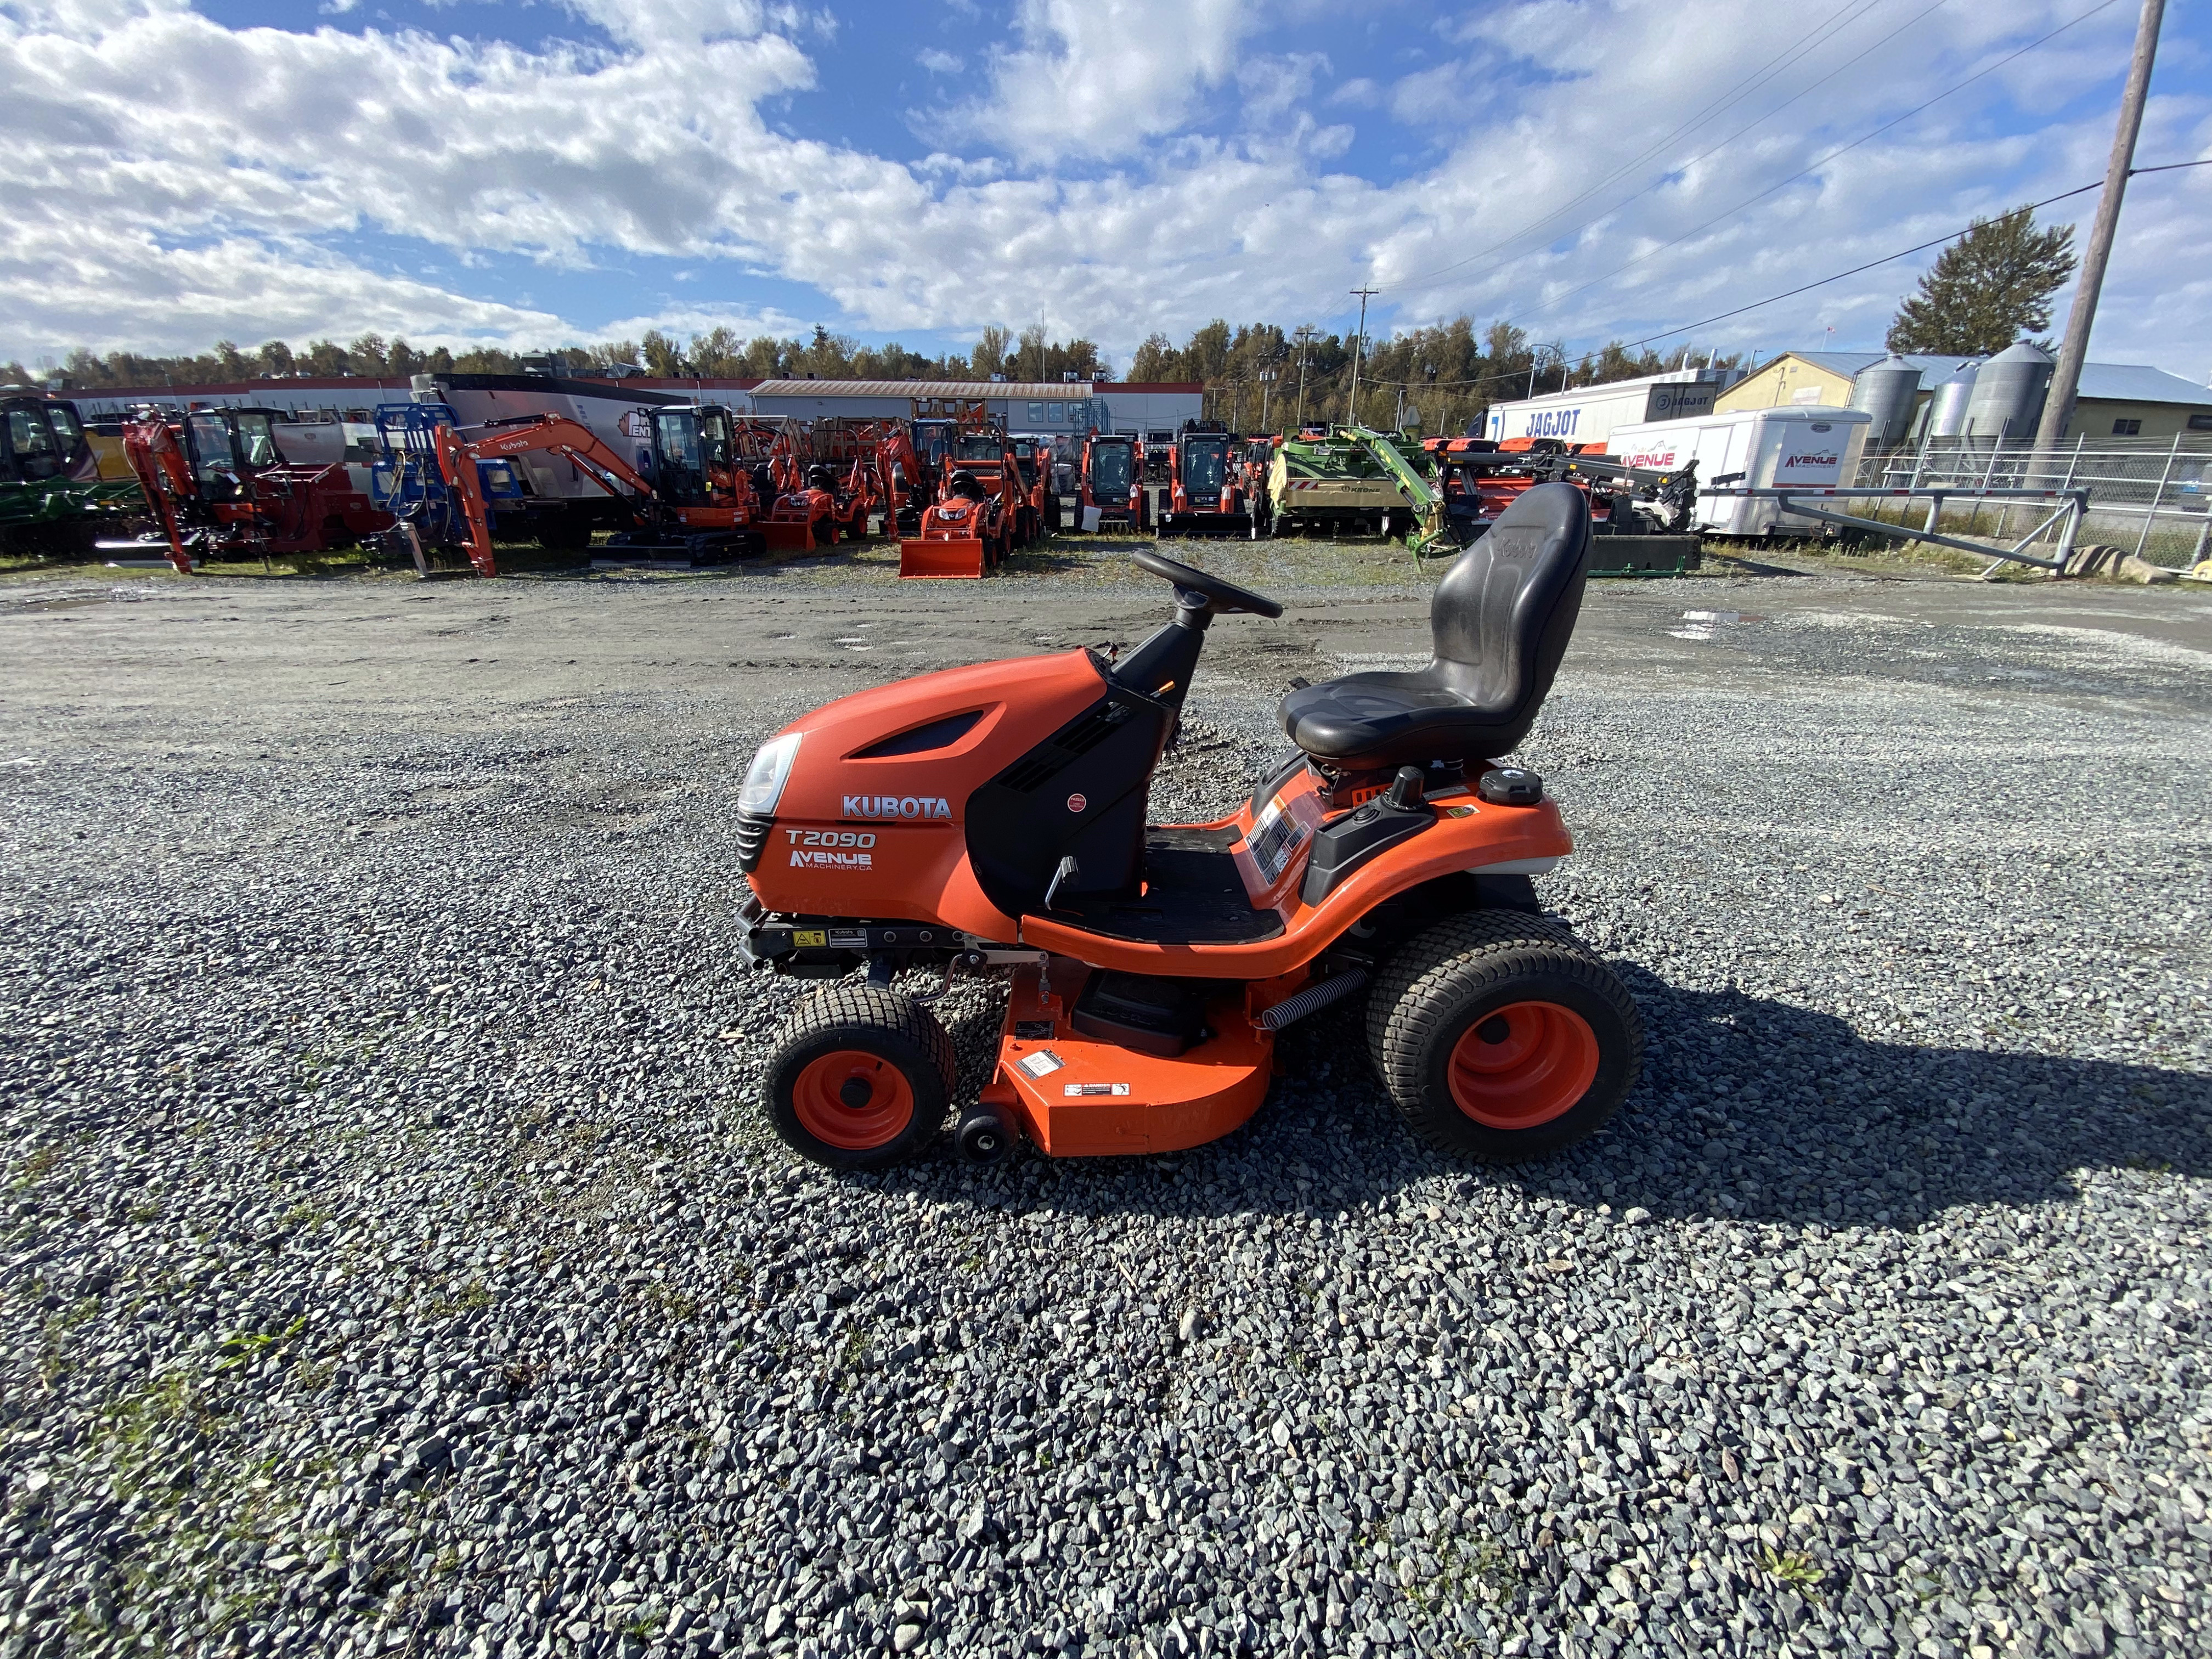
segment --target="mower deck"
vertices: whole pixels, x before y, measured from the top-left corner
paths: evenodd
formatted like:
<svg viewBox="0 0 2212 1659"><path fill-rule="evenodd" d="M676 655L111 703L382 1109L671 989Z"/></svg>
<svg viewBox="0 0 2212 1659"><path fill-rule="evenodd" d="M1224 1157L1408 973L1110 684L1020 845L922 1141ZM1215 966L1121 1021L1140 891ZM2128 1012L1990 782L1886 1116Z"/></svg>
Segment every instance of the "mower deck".
<svg viewBox="0 0 2212 1659"><path fill-rule="evenodd" d="M1233 987L1210 1008L1211 1036L1175 1057L1139 1052L1122 1042L1084 1036L1070 1022L1091 969L1068 958L1053 957L1048 975L1036 966L1016 969L994 1079L983 1091L983 1101L1015 1115L1025 1136L1050 1156L1091 1156L1179 1151L1206 1144L1233 1131L1252 1116L1266 1093L1271 1073L1273 1034L1254 1027L1246 1011L1244 987Z"/></svg>

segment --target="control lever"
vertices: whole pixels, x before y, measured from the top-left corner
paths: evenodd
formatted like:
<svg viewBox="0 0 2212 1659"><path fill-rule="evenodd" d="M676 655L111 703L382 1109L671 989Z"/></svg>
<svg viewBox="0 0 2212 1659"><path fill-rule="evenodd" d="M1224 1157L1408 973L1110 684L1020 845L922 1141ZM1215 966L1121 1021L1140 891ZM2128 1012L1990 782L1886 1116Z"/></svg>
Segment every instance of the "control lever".
<svg viewBox="0 0 2212 1659"><path fill-rule="evenodd" d="M1425 774L1421 769L1408 765L1400 768L1383 797L1382 804L1392 810L1405 811L1419 807L1425 803Z"/></svg>
<svg viewBox="0 0 2212 1659"><path fill-rule="evenodd" d="M1066 855L1060 860L1044 896L1044 908L1048 911L1054 908L1055 898L1063 884L1079 881L1081 875L1079 865L1075 856Z"/></svg>

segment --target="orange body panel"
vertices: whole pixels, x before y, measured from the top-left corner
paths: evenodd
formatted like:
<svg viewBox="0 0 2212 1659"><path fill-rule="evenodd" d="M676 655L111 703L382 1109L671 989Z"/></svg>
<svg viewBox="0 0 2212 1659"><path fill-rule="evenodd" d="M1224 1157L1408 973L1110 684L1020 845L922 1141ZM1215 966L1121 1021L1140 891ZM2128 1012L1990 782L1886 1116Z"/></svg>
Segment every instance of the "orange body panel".
<svg viewBox="0 0 2212 1659"><path fill-rule="evenodd" d="M1522 807L1484 803L1470 790L1431 797L1439 822L1356 870L1315 907L1299 895L1315 833L1331 815L1310 770L1299 771L1271 800L1202 828L1235 827L1239 836L1229 848L1254 908L1274 909L1284 927L1275 938L1231 945L1165 945L1110 939L1035 914L1009 918L984 896L967 859L964 827L971 793L1095 703L1106 683L1087 653L1079 650L937 672L834 701L785 729L805 734L761 860L749 879L764 907L781 914L932 922L988 940L1044 950L1101 968L1172 976L1261 981L1299 973L1366 912L1397 893L1449 873L1567 855L1573 843L1553 801ZM857 754L903 733L971 710L981 717L954 743L921 754L856 759ZM1271 817L1289 817L1288 853L1268 880L1250 844Z"/></svg>
<svg viewBox="0 0 2212 1659"><path fill-rule="evenodd" d="M803 733L800 750L776 811L769 844L749 881L768 908L793 914L929 921L1003 943L1013 940L1018 925L985 900L967 863L963 829L968 799L977 787L1094 703L1105 690L1103 678L1084 650L944 671L832 701L784 729ZM919 755L860 759L854 754L907 732L970 710L981 713L977 723L951 745Z"/></svg>
<svg viewBox="0 0 2212 1659"><path fill-rule="evenodd" d="M1209 1012L1216 1035L1179 1057L1151 1056L1074 1030L1068 1018L1088 971L1078 962L1054 957L1048 977L1034 966L1015 969L996 1077L983 1097L1013 1112L1025 1134L1043 1152L1056 1157L1170 1152L1201 1146L1231 1133L1253 1115L1267 1092L1271 1074L1273 1036L1252 1025L1241 993L1223 997ZM1018 1036L1046 1023L1050 1036Z"/></svg>

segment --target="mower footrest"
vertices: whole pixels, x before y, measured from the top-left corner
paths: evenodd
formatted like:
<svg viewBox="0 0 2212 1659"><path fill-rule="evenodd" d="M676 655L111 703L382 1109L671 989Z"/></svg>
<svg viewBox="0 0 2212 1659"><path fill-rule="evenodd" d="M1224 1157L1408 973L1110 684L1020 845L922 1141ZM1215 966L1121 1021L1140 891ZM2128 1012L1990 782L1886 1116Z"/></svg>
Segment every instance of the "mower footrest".
<svg viewBox="0 0 2212 1659"><path fill-rule="evenodd" d="M984 544L980 538L902 539L900 572L901 578L980 579L985 574Z"/></svg>
<svg viewBox="0 0 2212 1659"><path fill-rule="evenodd" d="M1234 1130L1249 1118L1267 1092L1272 1069L1273 1034L1256 1030L1246 1016L1242 994L1227 995L1208 1010L1212 1035L1178 1055L1151 1054L1079 1032L1071 1022L1088 969L1066 958L1054 958L1048 979L1032 966L1016 969L995 1079L985 1091L985 1100L1006 1110L1039 1149L1054 1157L1174 1152L1206 1144Z"/></svg>

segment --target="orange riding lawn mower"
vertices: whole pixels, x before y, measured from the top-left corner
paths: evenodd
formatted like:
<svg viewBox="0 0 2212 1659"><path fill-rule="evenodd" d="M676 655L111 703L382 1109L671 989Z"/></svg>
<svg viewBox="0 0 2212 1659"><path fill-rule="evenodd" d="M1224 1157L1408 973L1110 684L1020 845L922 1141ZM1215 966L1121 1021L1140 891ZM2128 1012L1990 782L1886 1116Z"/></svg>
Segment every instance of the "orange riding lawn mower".
<svg viewBox="0 0 2212 1659"><path fill-rule="evenodd" d="M153 410L124 424L124 453L143 493L153 522L139 537L97 542L103 552L164 556L180 574L190 574L202 559L281 556L341 550L390 530L394 520L356 488L344 464L291 465L277 447L273 428L276 410L224 407L191 410L177 418Z"/></svg>
<svg viewBox="0 0 2212 1659"><path fill-rule="evenodd" d="M1540 910L1530 880L1572 850L1559 811L1532 773L1501 763L1532 727L1576 624L1591 540L1584 495L1554 483L1527 491L1443 577L1431 607L1433 660L1419 671L1360 672L1291 690L1278 713L1294 749L1231 817L1203 824L1148 825L1148 785L1177 723L1211 621L1219 614L1280 615L1277 602L1146 550L1131 556L1172 586L1174 618L1117 661L1085 648L933 673L830 702L772 737L754 757L738 799L741 952L757 969L834 981L799 1002L773 1041L764 1101L775 1131L807 1158L836 1169L879 1169L921 1153L943 1127L956 1082L953 1048L925 996L895 988L901 971L1012 975L994 1075L954 1131L963 1157L988 1162L1024 1138L1048 1156L1170 1152L1217 1139L1246 1122L1267 1093L1276 1036L1295 1021L1363 994L1369 1049L1387 1092L1415 1133L1447 1153L1500 1162L1549 1153L1604 1124L1638 1077L1643 1040L1638 1011L1613 969Z"/></svg>

